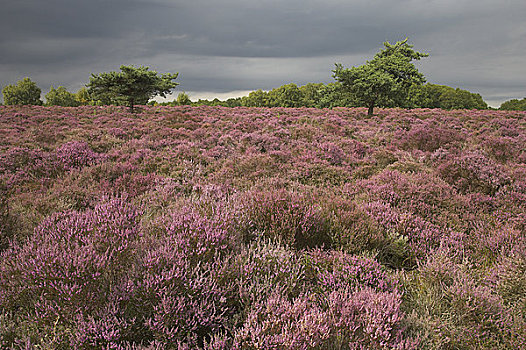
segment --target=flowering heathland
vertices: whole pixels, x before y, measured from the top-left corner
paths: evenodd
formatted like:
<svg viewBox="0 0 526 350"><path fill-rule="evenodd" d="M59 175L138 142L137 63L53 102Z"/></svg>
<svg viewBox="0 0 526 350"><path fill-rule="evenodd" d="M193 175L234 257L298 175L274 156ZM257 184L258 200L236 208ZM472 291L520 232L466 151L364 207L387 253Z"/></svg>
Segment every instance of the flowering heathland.
<svg viewBox="0 0 526 350"><path fill-rule="evenodd" d="M200 349L515 349L526 347L526 112L503 111L381 110L369 119L364 109L317 109L190 107L147 107L132 115L123 107L1 107L0 112L0 348Z"/></svg>

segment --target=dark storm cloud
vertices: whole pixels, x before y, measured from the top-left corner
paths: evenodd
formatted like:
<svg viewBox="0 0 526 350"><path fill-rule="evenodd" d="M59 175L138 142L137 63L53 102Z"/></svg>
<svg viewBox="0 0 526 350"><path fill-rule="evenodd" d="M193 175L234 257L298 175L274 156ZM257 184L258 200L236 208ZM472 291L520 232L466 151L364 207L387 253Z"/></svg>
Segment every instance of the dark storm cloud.
<svg viewBox="0 0 526 350"><path fill-rule="evenodd" d="M366 0L343 1L339 0L230 0L222 1L200 0L185 1L93 0L56 0L40 1L20 0L1 5L0 19L0 84L5 85L29 75L45 90L52 84L76 89L87 82L91 73L118 69L121 64L145 64L160 72L180 72L180 90L222 92L237 90L268 89L288 82L331 81L331 70L335 62L341 62L346 66L361 64L372 56L386 40L393 42L408 36L417 50L429 52L431 56L418 65L429 81L474 90L494 104L505 99L526 96L526 70L523 59L526 55L526 3L521 0L500 1L474 0Z"/></svg>

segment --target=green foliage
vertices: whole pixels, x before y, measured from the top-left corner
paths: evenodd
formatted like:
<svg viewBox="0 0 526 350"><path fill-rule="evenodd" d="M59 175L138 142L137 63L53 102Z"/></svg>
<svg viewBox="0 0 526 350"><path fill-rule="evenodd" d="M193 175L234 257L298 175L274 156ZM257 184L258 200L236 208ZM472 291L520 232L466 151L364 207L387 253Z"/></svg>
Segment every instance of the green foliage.
<svg viewBox="0 0 526 350"><path fill-rule="evenodd" d="M171 74L169 73L159 76L156 71L149 71L149 67L122 66L120 67L121 72L116 72L102 73L98 75L92 74L90 81L87 85L89 95L102 104L110 104L125 105L129 107L132 112L135 105L143 105L147 103L150 98L159 95L163 97L179 84L174 82L179 73Z"/></svg>
<svg viewBox="0 0 526 350"><path fill-rule="evenodd" d="M487 105L479 94L472 93L468 91L457 88L458 89L452 90L452 89L447 91L442 94L440 99L441 105L443 109L487 109Z"/></svg>
<svg viewBox="0 0 526 350"><path fill-rule="evenodd" d="M249 95L242 98L242 105L248 107L268 107L269 105L269 98L268 93L260 89L259 90L253 91L249 93Z"/></svg>
<svg viewBox="0 0 526 350"><path fill-rule="evenodd" d="M178 106L179 105L191 105L192 102L187 94L183 92L181 92L178 96L176 100Z"/></svg>
<svg viewBox="0 0 526 350"><path fill-rule="evenodd" d="M284 85L266 92L260 89L249 93L250 94L239 99L240 105L248 107L298 107L321 108L344 107L354 107L359 105L356 100L339 82L326 84L320 83L309 83L300 87L293 83Z"/></svg>
<svg viewBox="0 0 526 350"><path fill-rule="evenodd" d="M428 83L424 85L415 85L410 88L409 97L409 101L412 107L421 108L442 108L440 96L441 97L443 93L449 89L454 89L447 86Z"/></svg>
<svg viewBox="0 0 526 350"><path fill-rule="evenodd" d="M42 101L40 99L41 89L29 78L27 77L19 81L18 81L16 85L9 85L5 86L2 90L5 105L42 105Z"/></svg>
<svg viewBox="0 0 526 350"><path fill-rule="evenodd" d="M303 97L301 92L297 85L293 83L291 83L279 87L270 91L268 95L272 107L301 107Z"/></svg>
<svg viewBox="0 0 526 350"><path fill-rule="evenodd" d="M413 107L424 108L439 108L451 110L452 109L487 109L487 105L483 100L480 94L470 92L459 88L455 89L444 85L428 84L422 85L416 85L411 87L409 95L409 105Z"/></svg>
<svg viewBox="0 0 526 350"><path fill-rule="evenodd" d="M316 107L322 96L324 85L323 83L309 83L299 88L302 97L302 106L307 107Z"/></svg>
<svg viewBox="0 0 526 350"><path fill-rule="evenodd" d="M359 107L360 103L353 94L351 94L340 82L335 82L323 86L320 92L320 98L315 107L320 108L347 107Z"/></svg>
<svg viewBox="0 0 526 350"><path fill-rule="evenodd" d="M384 49L376 54L372 60L363 65L345 70L341 64L336 64L333 77L344 85L361 103L369 108L368 114L372 115L374 106L401 106L405 103L409 90L412 85L422 85L425 81L423 74L419 72L411 61L420 59L429 55L412 50L413 46L408 44L406 39L393 45L388 42L384 43Z"/></svg>
<svg viewBox="0 0 526 350"><path fill-rule="evenodd" d="M92 104L92 101L89 94L87 89L84 87L83 87L79 89L75 95L75 98L79 106L80 105L87 105Z"/></svg>
<svg viewBox="0 0 526 350"><path fill-rule="evenodd" d="M501 110L513 110L526 111L526 98L524 98L520 100L516 99L514 99L507 101L503 102L500 107Z"/></svg>
<svg viewBox="0 0 526 350"><path fill-rule="evenodd" d="M60 86L56 89L51 85L50 91L45 95L46 101L46 106L56 106L71 107L75 107L79 105L79 104L76 98L76 95L70 92L64 87Z"/></svg>

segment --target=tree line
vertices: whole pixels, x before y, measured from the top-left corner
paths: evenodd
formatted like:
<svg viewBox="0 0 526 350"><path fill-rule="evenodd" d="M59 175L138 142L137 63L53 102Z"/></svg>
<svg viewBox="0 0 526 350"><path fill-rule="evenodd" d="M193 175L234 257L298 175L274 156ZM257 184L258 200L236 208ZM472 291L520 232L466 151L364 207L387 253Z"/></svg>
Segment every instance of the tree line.
<svg viewBox="0 0 526 350"><path fill-rule="evenodd" d="M322 83L311 83L301 86L292 83L280 86L269 91L258 90L250 92L247 96L223 100L215 99L210 100L204 99L192 101L186 93L182 92L173 101L160 103L153 101L147 103L151 105L167 105L171 106L184 105L201 106L199 105L234 107L297 107L320 108L347 107L363 107L363 104L348 91L344 87L340 82L326 84ZM411 87L408 100L402 105L391 103L382 104L381 107L423 108L458 109L486 109L487 105L479 94L452 87L427 83L421 86ZM74 107L85 105L102 105L103 101L92 100L86 87L82 87L75 93L70 92L63 86L51 87L49 92L45 95L45 103L41 99L41 89L29 78L25 78L14 85L10 85L4 88L4 105L36 105ZM504 110L526 110L526 98L519 100L515 99L503 103L500 108ZM108 104L115 104L110 101L104 101Z"/></svg>
<svg viewBox="0 0 526 350"><path fill-rule="evenodd" d="M347 107L364 107L363 103L355 97L340 83L311 83L301 86L292 83L267 91L257 90L250 93L246 96L224 100L215 99L211 100L201 99L192 102L186 93L182 92L174 101L160 103L152 102L151 105L168 105L172 106L183 105L189 105L198 106L203 105L233 107L297 107L320 108ZM402 103L381 103L378 107L424 108L439 108L448 110L457 109L487 109L488 105L483 100L480 94L452 87L428 83L421 86L411 87L408 99Z"/></svg>
<svg viewBox="0 0 526 350"><path fill-rule="evenodd" d="M393 44L384 42L384 47L369 61L362 65L345 69L341 64L335 64L335 68L332 72L335 83L311 83L301 86L291 83L266 91L260 89L250 92L247 96L232 98L222 101L218 99L192 101L186 93L182 92L171 102L160 103L150 100L156 96L164 97L180 84L174 82L178 75L169 73L160 75L147 67L121 66L119 72L111 72L91 75L89 83L74 94L62 86L54 89L53 85L45 96L45 103L40 99L41 89L29 78L25 78L13 85L7 85L2 91L5 105L39 105L72 107L84 105L126 105L133 112L135 105L205 105L235 107L299 107L322 108L345 107L367 107L369 116L373 114L374 107L426 108L457 109L487 109L488 105L483 100L480 94L457 88L428 83L412 62L427 57L428 54L415 51L406 39ZM506 110L526 110L526 98L519 100L504 101L500 108Z"/></svg>
<svg viewBox="0 0 526 350"><path fill-rule="evenodd" d="M90 82L75 93L70 93L63 85L57 88L51 87L49 92L45 96L46 100L45 104L40 98L42 90L28 77L18 81L16 85L8 85L2 89L5 105L39 105L73 107L84 105L126 105L133 113L135 105L145 105L154 96L165 96L179 84L173 81L179 75L169 73L160 75L155 71L150 71L148 67L136 67L122 65L119 72L111 72L91 75Z"/></svg>

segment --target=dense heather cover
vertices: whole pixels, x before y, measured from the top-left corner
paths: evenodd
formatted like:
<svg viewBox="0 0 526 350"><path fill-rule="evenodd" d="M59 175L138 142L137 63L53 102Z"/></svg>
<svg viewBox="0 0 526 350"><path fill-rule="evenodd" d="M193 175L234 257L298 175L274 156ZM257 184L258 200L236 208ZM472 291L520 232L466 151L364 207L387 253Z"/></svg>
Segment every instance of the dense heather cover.
<svg viewBox="0 0 526 350"><path fill-rule="evenodd" d="M74 108L0 107L0 348L199 349L526 349L526 113L500 111L382 110L368 119L364 109L316 109L189 107L145 107L140 114L130 114L122 107L87 107Z"/></svg>

